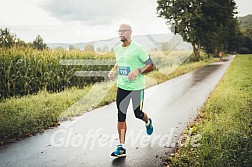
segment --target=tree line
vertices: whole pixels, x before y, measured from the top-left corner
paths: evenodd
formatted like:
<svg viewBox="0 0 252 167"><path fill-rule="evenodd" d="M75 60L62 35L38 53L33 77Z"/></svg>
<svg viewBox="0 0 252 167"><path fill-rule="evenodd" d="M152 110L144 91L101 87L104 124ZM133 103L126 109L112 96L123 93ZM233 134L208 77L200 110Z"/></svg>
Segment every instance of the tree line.
<svg viewBox="0 0 252 167"><path fill-rule="evenodd" d="M248 35L241 30L238 19L235 15L238 12L236 11L237 7L234 0L221 0L223 1L215 0L157 0L158 5L157 10L158 16L163 18L167 20L167 24L169 24L174 34L180 34L184 40L191 43L193 47L194 53L197 59L200 59L200 51L203 50L209 54L216 54L221 51L223 52L230 53L238 52L239 53L252 53L251 42L252 44L252 37Z"/></svg>
<svg viewBox="0 0 252 167"><path fill-rule="evenodd" d="M11 48L15 46L18 47L28 47L33 48L39 50L43 50L48 48L46 43L45 43L40 35L37 35L33 42L29 42L27 43L24 41L16 37L16 34L11 33L10 30L11 29L5 28L4 29L0 29L0 48Z"/></svg>
<svg viewBox="0 0 252 167"><path fill-rule="evenodd" d="M40 50L48 49L49 48L40 35L37 35L35 39L31 42L26 43L26 42L16 37L16 34L11 33L10 30L11 29L5 28L4 29L0 29L0 48L11 48L15 46L18 47L31 48L35 49ZM94 46L91 44L89 44L84 47L85 52L86 51L89 51L94 52L95 50ZM104 45L103 47L100 47L95 51L100 52L105 52L110 51L108 47L109 46ZM68 49L69 50L78 50L78 48L76 48L72 45L70 45Z"/></svg>
<svg viewBox="0 0 252 167"><path fill-rule="evenodd" d="M242 53L251 53L252 51L252 39L251 41L252 37L252 15L246 15L248 16L240 17L239 16L238 21L239 23L240 29L243 35L242 36L243 39L241 40L243 48L242 46L239 51Z"/></svg>

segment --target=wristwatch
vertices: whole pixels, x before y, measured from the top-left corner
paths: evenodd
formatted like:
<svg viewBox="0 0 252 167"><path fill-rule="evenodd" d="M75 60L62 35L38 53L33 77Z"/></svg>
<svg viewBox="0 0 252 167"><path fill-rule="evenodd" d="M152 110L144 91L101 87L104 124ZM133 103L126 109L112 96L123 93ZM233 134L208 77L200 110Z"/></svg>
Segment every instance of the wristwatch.
<svg viewBox="0 0 252 167"><path fill-rule="evenodd" d="M138 73L141 74L142 73L140 68L138 68Z"/></svg>

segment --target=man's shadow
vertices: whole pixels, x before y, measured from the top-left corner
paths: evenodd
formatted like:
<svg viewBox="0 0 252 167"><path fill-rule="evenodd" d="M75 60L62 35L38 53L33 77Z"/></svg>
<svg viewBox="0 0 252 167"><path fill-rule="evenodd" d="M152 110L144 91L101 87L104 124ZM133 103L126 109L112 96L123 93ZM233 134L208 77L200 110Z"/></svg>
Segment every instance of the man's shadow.
<svg viewBox="0 0 252 167"><path fill-rule="evenodd" d="M122 167L123 166L127 166L125 165L126 159L126 157L122 157L120 158L115 158L112 162L112 166L114 167L118 167L118 166Z"/></svg>

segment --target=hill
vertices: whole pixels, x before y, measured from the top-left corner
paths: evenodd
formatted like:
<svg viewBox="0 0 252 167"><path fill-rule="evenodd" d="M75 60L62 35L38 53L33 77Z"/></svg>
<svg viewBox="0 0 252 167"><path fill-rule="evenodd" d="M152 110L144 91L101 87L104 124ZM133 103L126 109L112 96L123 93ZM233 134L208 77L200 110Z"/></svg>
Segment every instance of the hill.
<svg viewBox="0 0 252 167"><path fill-rule="evenodd" d="M239 17L238 20L240 24L240 26L242 29L251 28L252 26L252 14L242 17Z"/></svg>
<svg viewBox="0 0 252 167"><path fill-rule="evenodd" d="M190 47L188 43L184 42L180 36L171 34L150 34L148 35L138 35L132 36L133 40L140 44L149 51L154 50L161 50L165 48L174 48L175 45L177 49L184 49ZM99 51L110 50L120 43L119 39L116 36L115 38L111 38L106 40L101 40L83 43L68 44L66 43L48 43L47 46L52 49L59 48L69 49L69 47L72 47L77 48L83 50L86 46L91 45L93 46L96 51Z"/></svg>
<svg viewBox="0 0 252 167"><path fill-rule="evenodd" d="M251 14L243 17L240 17L238 18L239 24L241 31L245 33L246 35L252 39L252 16Z"/></svg>

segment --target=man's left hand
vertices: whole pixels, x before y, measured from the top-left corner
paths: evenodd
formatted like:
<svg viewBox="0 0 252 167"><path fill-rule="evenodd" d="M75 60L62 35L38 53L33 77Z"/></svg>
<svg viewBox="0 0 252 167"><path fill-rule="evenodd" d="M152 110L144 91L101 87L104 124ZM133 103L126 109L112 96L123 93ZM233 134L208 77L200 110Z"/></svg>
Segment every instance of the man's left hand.
<svg viewBox="0 0 252 167"><path fill-rule="evenodd" d="M135 80L136 78L139 74L138 69L137 69L133 71L131 71L128 75L128 79L131 81Z"/></svg>

